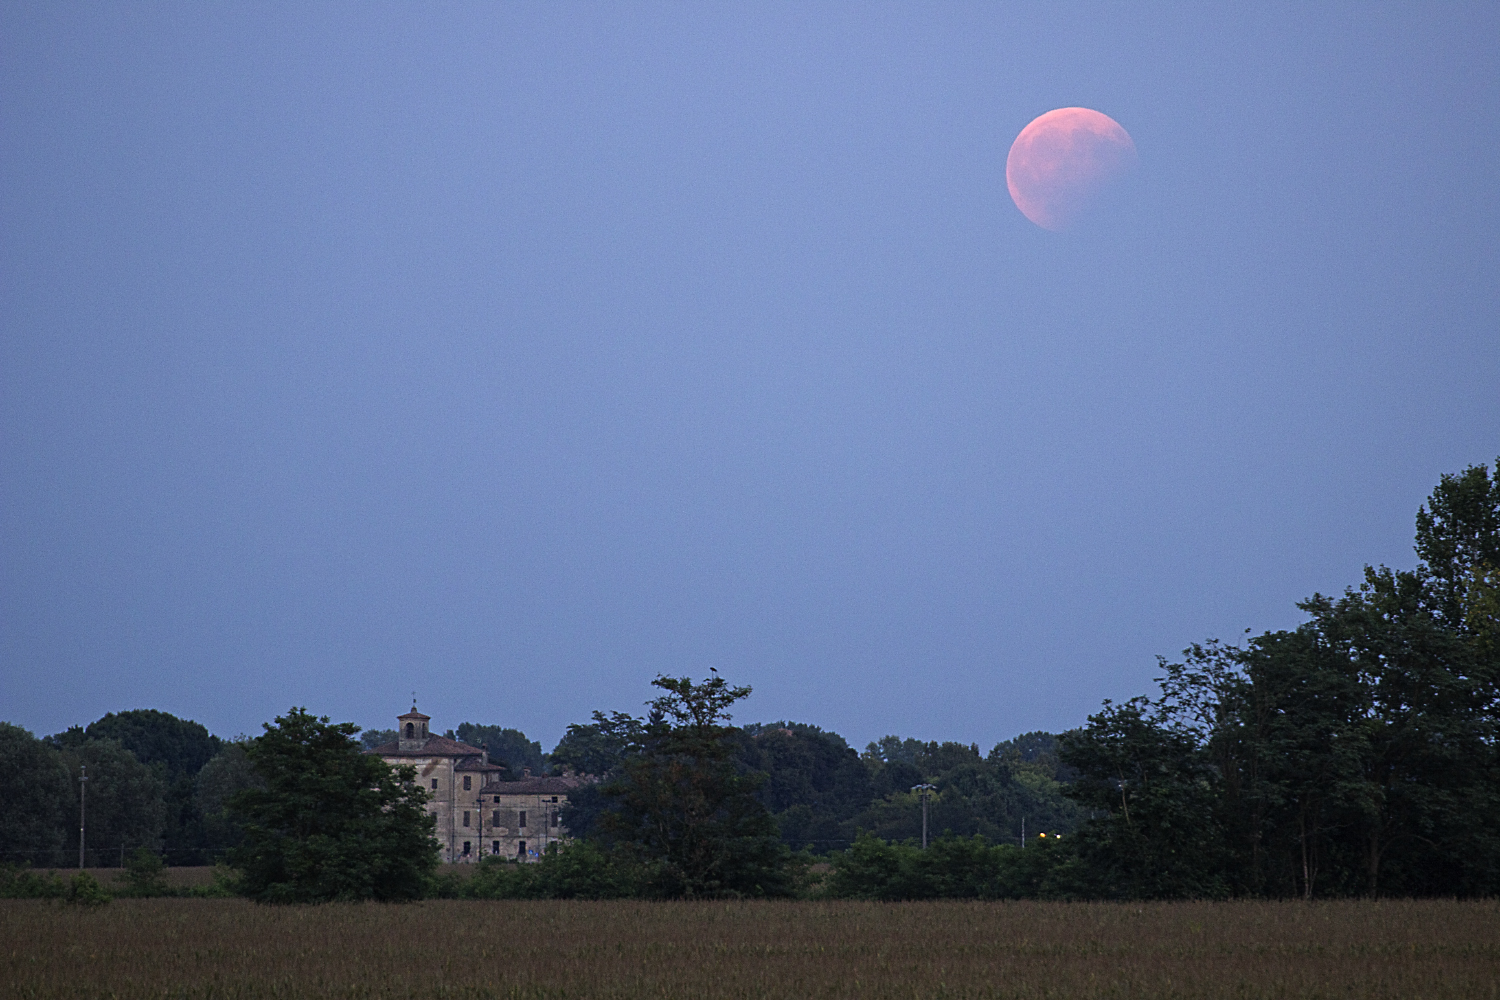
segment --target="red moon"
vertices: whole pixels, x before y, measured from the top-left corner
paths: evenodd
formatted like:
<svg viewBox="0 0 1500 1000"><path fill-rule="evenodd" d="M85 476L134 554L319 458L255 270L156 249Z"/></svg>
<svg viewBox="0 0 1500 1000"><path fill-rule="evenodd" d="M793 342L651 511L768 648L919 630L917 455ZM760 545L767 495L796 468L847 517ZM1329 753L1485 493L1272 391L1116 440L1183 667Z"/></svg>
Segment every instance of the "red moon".
<svg viewBox="0 0 1500 1000"><path fill-rule="evenodd" d="M1014 140L1007 159L1006 176L1010 196L1023 214L1036 225L1054 231L1066 229L1083 215L1110 183L1128 172L1138 159L1134 142L1124 128L1108 116L1087 108L1071 107L1049 111L1029 123Z"/></svg>

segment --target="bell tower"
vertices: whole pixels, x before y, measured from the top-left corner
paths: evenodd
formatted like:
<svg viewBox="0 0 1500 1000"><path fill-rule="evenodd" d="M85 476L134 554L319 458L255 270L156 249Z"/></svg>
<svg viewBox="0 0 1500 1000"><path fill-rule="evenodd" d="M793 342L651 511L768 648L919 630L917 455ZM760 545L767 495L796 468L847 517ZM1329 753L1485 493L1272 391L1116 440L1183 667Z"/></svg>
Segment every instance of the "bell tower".
<svg viewBox="0 0 1500 1000"><path fill-rule="evenodd" d="M420 750L429 737L428 726L430 717L417 711L414 701L411 711L398 717L398 734L399 750L403 752Z"/></svg>

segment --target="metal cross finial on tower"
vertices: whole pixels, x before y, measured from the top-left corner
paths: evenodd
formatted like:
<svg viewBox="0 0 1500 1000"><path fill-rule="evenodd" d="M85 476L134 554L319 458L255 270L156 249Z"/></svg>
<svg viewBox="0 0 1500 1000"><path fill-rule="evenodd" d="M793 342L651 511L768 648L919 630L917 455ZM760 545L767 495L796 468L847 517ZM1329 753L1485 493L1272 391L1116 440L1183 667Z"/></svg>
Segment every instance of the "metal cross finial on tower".
<svg viewBox="0 0 1500 1000"><path fill-rule="evenodd" d="M412 710L414 713L417 709L417 692L414 690L412 693L412 702L413 700Z"/></svg>

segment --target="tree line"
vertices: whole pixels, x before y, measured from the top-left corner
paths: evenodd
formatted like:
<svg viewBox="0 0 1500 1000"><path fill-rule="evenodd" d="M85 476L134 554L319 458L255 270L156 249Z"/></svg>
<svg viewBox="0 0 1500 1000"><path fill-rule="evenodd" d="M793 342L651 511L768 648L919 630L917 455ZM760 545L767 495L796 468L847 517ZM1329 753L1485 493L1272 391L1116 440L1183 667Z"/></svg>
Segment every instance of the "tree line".
<svg viewBox="0 0 1500 1000"><path fill-rule="evenodd" d="M0 781L11 808L0 821L0 850L66 853L79 763L90 765L90 830L96 789L109 782L115 798L101 803L101 836L185 851L227 845L246 894L269 901L438 895L716 897L814 894L864 898L1184 898L1420 895L1481 896L1500 893L1500 466L1446 475L1416 515L1416 570L1367 567L1362 582L1333 597L1315 594L1299 605L1308 619L1296 629L1192 645L1177 662L1162 661L1157 693L1105 705L1079 728L1059 735L1031 732L991 748L886 737L857 752L836 734L795 722L733 726L729 710L750 693L715 675L700 681L659 675L645 716L600 711L572 727L549 755L517 730L465 723L453 736L485 745L513 771L569 770L596 778L573 796L563 817L575 839L530 866L489 858L468 876L438 875L422 791L409 769L391 769L361 750L390 738L294 710L253 740L224 743L198 725L157 712L125 712L41 741L15 726L0 726ZM931 785L931 846L922 849L916 785Z"/></svg>
<svg viewBox="0 0 1500 1000"><path fill-rule="evenodd" d="M227 798L254 778L240 743L221 740L199 724L154 709L110 713L88 725L39 739L21 727L0 721L0 788L8 807L0 812L0 862L53 866L77 863L81 776L87 772L87 863L91 866L115 864L140 846L165 855L175 864L212 864L215 850L238 836L226 810Z"/></svg>

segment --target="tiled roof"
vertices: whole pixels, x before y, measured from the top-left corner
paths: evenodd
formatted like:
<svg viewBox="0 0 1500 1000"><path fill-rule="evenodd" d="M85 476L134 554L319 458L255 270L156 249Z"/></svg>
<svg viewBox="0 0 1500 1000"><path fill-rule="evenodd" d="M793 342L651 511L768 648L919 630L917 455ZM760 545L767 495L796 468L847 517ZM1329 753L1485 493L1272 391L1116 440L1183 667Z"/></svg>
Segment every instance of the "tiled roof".
<svg viewBox="0 0 1500 1000"><path fill-rule="evenodd" d="M439 736L429 736L416 750L400 750L400 741L389 742L371 749L367 753L384 757L412 757L433 756L456 757L479 756L483 753L480 749L458 741Z"/></svg>
<svg viewBox="0 0 1500 1000"><path fill-rule="evenodd" d="M585 780L577 777L559 776L547 776L525 778L513 781L491 781L479 790L482 794L541 795L560 795L569 794L585 784Z"/></svg>
<svg viewBox="0 0 1500 1000"><path fill-rule="evenodd" d="M503 766L490 762L485 762L481 759L476 757L465 757L455 766L455 770L464 771L500 772L506 770Z"/></svg>

